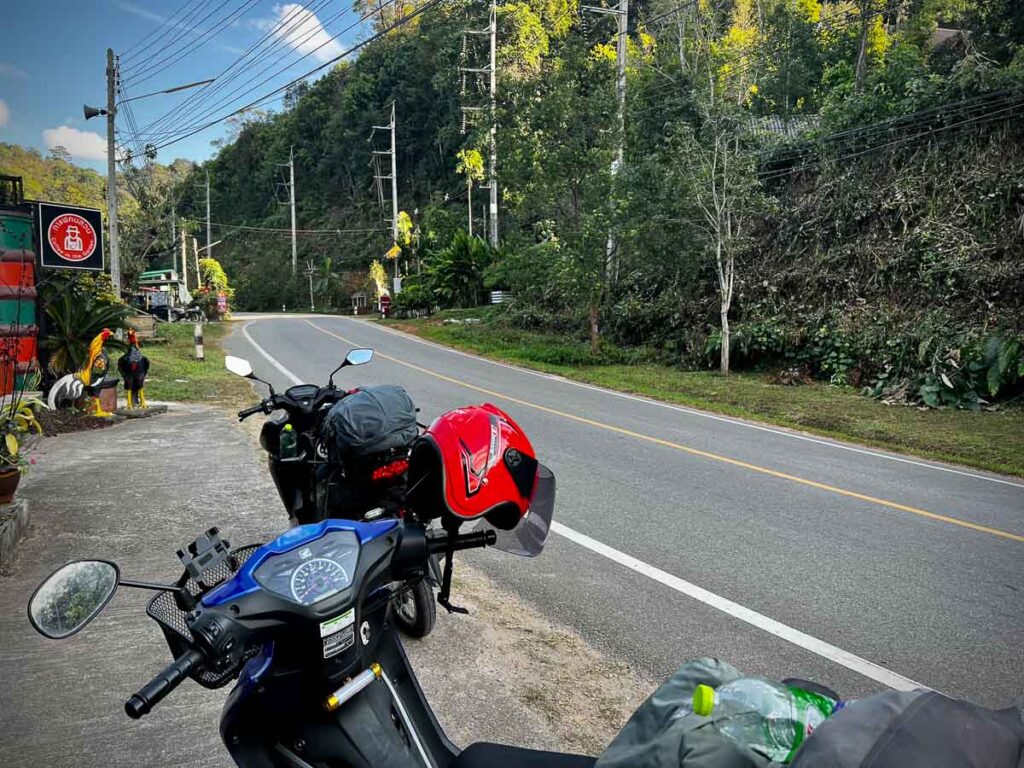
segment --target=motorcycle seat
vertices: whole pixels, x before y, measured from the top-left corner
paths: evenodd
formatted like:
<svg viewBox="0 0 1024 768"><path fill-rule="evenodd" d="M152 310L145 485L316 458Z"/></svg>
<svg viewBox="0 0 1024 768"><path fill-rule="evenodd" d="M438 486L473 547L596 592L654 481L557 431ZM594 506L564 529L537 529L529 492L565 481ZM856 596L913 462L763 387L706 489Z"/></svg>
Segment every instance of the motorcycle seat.
<svg viewBox="0 0 1024 768"><path fill-rule="evenodd" d="M449 768L593 768L596 762L595 757L541 751L488 743L477 743L471 745L458 756Z"/></svg>

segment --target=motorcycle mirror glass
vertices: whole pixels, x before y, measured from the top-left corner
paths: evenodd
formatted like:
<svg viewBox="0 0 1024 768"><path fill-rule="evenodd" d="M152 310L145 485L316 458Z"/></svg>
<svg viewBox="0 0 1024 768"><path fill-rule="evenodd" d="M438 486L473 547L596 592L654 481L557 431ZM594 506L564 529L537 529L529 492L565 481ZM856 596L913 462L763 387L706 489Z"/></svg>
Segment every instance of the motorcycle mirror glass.
<svg viewBox="0 0 1024 768"><path fill-rule="evenodd" d="M363 348L350 350L347 355L345 361L347 365L360 365L368 363L372 360L374 353L373 349Z"/></svg>
<svg viewBox="0 0 1024 768"><path fill-rule="evenodd" d="M229 355L225 356L225 366L227 370L241 377L249 377L253 375L253 370L250 363L245 359Z"/></svg>
<svg viewBox="0 0 1024 768"><path fill-rule="evenodd" d="M95 618L111 599L119 583L119 569L113 562L96 560L84 560L70 563L57 570L38 587L30 599L28 609L30 623L41 634L52 639L62 639L75 634Z"/></svg>

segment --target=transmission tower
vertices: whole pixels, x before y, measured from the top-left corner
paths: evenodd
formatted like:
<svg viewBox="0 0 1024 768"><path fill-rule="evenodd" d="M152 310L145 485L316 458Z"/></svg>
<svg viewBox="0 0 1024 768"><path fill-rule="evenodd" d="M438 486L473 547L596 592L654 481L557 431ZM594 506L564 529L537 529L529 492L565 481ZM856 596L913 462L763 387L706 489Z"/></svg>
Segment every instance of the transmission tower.
<svg viewBox="0 0 1024 768"><path fill-rule="evenodd" d="M490 244L496 248L498 244L498 192L496 139L497 133L496 116L496 61L497 29L496 0L491 0L488 28L479 30L466 30L463 35L462 48L462 58L463 64L460 68L460 94L462 99L466 101L466 89L467 75L473 76L478 92L480 82L485 75L489 80L489 96L487 105L462 104L462 134L466 133L468 115L476 113L487 112L489 116L489 164L488 181L486 185L489 191L489 215L487 219ZM487 63L482 66L469 66L471 53L468 44L470 37L488 36L489 42L489 55ZM472 53L474 62L482 56L475 49Z"/></svg>
<svg viewBox="0 0 1024 768"><path fill-rule="evenodd" d="M626 81L628 22L628 0L618 0L617 8L585 5L580 6L581 10L602 14L614 15L617 23L617 43L616 52L617 76L616 80L617 110L617 150L611 165L611 173L613 186L624 162ZM617 246L614 230L610 230L606 246L606 274L609 280L614 282L617 270L616 257Z"/></svg>
<svg viewBox="0 0 1024 768"><path fill-rule="evenodd" d="M371 162L374 172L374 181L377 191L378 199L383 209L384 194L383 182L389 180L391 184L391 216L390 220L394 247L398 241L398 195L397 172L396 143L396 106L394 101L391 106L390 121L386 126L372 126L370 141L372 146L377 131L388 131L390 135L390 149L384 150L372 149ZM390 175L382 175L380 161L382 157L390 157ZM395 257L395 276L397 285L398 271L398 259Z"/></svg>

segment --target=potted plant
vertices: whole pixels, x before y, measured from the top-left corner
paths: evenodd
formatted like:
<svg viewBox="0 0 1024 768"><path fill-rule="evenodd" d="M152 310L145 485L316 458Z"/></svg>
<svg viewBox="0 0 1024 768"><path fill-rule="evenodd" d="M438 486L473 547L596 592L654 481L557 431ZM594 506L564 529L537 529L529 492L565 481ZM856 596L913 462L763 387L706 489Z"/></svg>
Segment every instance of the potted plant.
<svg viewBox="0 0 1024 768"><path fill-rule="evenodd" d="M0 505L11 503L20 481L21 475L26 472L31 462L27 457L24 449L28 438L33 434L42 434L42 427L37 418L35 410L46 405L36 398L24 399L20 398L4 405L0 410Z"/></svg>

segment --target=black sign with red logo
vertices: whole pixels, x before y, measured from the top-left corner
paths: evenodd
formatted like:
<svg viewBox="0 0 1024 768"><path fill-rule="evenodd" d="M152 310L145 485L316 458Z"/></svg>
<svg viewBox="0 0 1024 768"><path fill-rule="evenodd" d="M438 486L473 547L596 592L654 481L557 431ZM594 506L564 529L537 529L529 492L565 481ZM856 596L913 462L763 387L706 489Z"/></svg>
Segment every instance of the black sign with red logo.
<svg viewBox="0 0 1024 768"><path fill-rule="evenodd" d="M39 232L42 267L102 271L104 266L101 210L45 203L39 203Z"/></svg>

